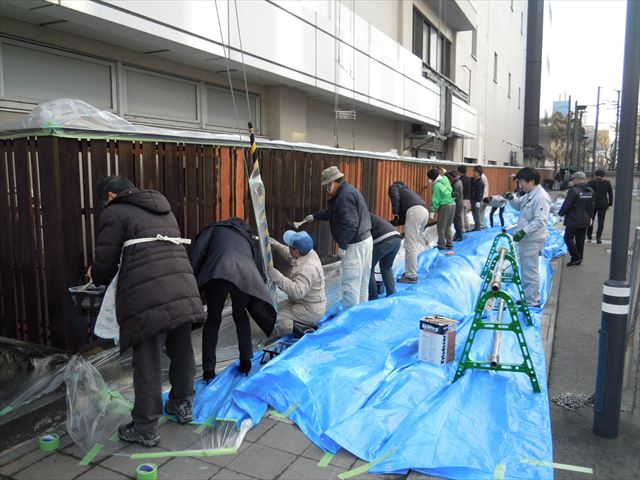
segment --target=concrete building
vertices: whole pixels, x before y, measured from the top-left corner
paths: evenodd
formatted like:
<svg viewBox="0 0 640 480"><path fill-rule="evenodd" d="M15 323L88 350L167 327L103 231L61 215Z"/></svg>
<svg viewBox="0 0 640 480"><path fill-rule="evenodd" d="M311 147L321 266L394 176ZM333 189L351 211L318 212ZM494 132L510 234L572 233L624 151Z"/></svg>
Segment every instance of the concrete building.
<svg viewBox="0 0 640 480"><path fill-rule="evenodd" d="M141 124L218 132L244 132L251 117L259 135L272 139L411 155L500 165L521 162L527 1L490 2L466 0L345 0L291 1L245 0L240 1L134 0L0 0L0 122L5 125L31 110L37 103L56 98L77 98ZM227 64L234 84L232 97L227 77ZM245 96L245 71L249 96Z"/></svg>

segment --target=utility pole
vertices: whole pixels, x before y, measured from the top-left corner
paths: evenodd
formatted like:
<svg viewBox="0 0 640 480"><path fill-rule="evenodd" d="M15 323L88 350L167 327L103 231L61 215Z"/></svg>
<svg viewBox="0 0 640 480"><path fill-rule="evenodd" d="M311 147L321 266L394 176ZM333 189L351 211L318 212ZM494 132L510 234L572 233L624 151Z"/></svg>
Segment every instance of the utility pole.
<svg viewBox="0 0 640 480"><path fill-rule="evenodd" d="M616 113L615 139L614 140L614 150L612 156L612 170L615 171L616 169L618 145L618 136L619 124L620 102L620 97L621 91L616 89L617 94Z"/></svg>
<svg viewBox="0 0 640 480"><path fill-rule="evenodd" d="M620 143L620 160L617 170L609 279L604 283L603 292L595 398L593 432L600 437L609 438L617 438L619 429L621 398L623 377L626 334L629 316L630 286L627 277L627 267L632 200L633 171L634 163L637 119L638 89L640 81L640 3L636 0L627 0L625 42L622 93L622 99Z"/></svg>
<svg viewBox="0 0 640 480"><path fill-rule="evenodd" d="M571 162L574 166L574 168L577 167L575 157L576 159L576 143L577 137L578 115L578 109L577 111L578 103L576 99L575 104L574 110L573 133L572 139L571 156Z"/></svg>
<svg viewBox="0 0 640 480"><path fill-rule="evenodd" d="M599 107L600 103L599 101L600 95L600 91L601 87L598 87L597 91L596 114L594 133L592 153L592 163L591 174L593 179L596 163L596 151L597 143L598 129Z"/></svg>
<svg viewBox="0 0 640 480"><path fill-rule="evenodd" d="M569 156L569 147L571 131L571 96L570 94L568 101L567 125L567 134L565 154L564 162L564 166L567 167Z"/></svg>

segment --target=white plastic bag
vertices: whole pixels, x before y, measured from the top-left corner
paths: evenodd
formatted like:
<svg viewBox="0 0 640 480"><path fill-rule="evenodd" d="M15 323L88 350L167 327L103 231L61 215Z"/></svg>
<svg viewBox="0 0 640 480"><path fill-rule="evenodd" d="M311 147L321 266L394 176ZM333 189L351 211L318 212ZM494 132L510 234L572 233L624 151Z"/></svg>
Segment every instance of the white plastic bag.
<svg viewBox="0 0 640 480"><path fill-rule="evenodd" d="M112 280L105 292L104 297L99 312L94 329L94 332L96 336L106 339L113 339L116 345L119 343L119 325L117 321L116 310L116 295L119 271Z"/></svg>

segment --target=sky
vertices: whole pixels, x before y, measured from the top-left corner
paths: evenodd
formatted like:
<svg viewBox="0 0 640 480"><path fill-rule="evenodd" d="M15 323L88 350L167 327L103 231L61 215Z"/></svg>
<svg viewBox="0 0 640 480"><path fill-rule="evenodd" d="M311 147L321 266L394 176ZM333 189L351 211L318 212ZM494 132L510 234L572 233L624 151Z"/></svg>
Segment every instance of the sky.
<svg viewBox="0 0 640 480"><path fill-rule="evenodd" d="M550 58L550 75L542 75L541 111L552 112L552 101L572 95L572 111L575 100L589 106L583 117L584 125L593 125L595 121L595 109L597 94L597 87L601 85L600 102L599 129L602 130L604 126L613 132L615 124L615 113L616 89L621 89L624 52L624 38L626 11L626 0L549 0L552 17L550 25L548 14L545 15L544 36L544 44L543 48ZM546 59L543 59L543 69L546 68Z"/></svg>

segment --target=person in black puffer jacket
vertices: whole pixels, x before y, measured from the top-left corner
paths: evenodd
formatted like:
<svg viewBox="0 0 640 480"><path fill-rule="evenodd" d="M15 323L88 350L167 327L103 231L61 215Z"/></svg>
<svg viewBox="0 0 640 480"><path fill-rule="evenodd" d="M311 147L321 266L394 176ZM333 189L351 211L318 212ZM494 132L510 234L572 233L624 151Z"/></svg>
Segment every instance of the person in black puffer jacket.
<svg viewBox="0 0 640 480"><path fill-rule="evenodd" d="M591 225L594 207L594 197L593 190L586 183L586 175L582 172L576 172L573 176L574 186L568 191L567 196L558 214L564 218L565 232L564 239L571 256L571 261L567 263L567 266L581 265L583 259L584 245L587 228Z"/></svg>
<svg viewBox="0 0 640 480"><path fill-rule="evenodd" d="M194 239L191 252L191 262L199 289L204 292L207 300L208 316L203 329L202 343L203 379L207 383L215 377L216 351L219 330L222 319L222 313L227 296L231 296L233 320L236 326L240 359L239 370L247 375L250 370L253 344L248 312L268 337L275 326L276 313L269 293L265 283L266 279L258 246L248 227L241 219L232 218L227 220L213 223L204 228Z"/></svg>
<svg viewBox="0 0 640 480"><path fill-rule="evenodd" d="M204 321L204 312L197 286L184 246L166 241L147 241L125 246L125 242L134 239L153 239L158 234L177 239L181 234L169 203L163 195L155 191L138 189L127 179L115 175L101 179L97 187L98 195L107 206L99 218L99 228L94 261L88 273L96 285L106 285L118 274L116 301L117 318L120 328L120 352L133 348L133 360L135 401L132 413L133 422L119 427L119 437L125 441L139 443L150 448L159 442L158 421L163 409L162 396L161 358L163 345L171 361L169 373L171 389L166 406L167 412L176 415L181 424L191 421L191 404L195 364L191 340L191 323Z"/></svg>

